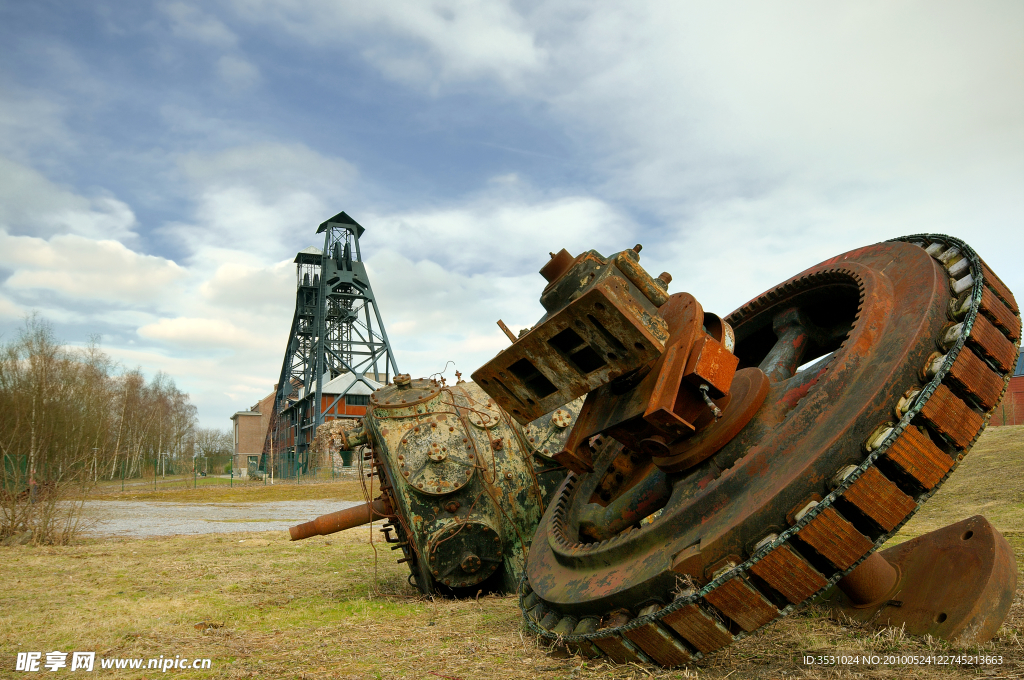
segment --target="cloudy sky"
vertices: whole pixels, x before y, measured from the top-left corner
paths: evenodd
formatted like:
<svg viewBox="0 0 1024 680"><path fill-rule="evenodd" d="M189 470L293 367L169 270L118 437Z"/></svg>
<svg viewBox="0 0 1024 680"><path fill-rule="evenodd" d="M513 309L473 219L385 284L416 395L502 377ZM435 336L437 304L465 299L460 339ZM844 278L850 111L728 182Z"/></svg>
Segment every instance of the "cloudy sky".
<svg viewBox="0 0 1024 680"><path fill-rule="evenodd" d="M28 313L37 312L71 345L100 333L104 348L125 365L167 371L194 398L205 426L221 426L270 390L278 375L294 304L294 253L318 242L316 225L343 209L367 227L361 247L400 368L418 377L441 370L449 359L467 375L507 343L494 321L525 327L541 316L539 270L550 251L596 249L606 254L643 243L642 265L675 275L671 290L691 291L709 310L725 314L757 294L833 254L888 238L927 231L957 235L972 244L1014 291L1024 288L1024 2L901 1L645 2L402 0L357 3L310 0L104 1L0 0L0 334L11 339Z"/></svg>

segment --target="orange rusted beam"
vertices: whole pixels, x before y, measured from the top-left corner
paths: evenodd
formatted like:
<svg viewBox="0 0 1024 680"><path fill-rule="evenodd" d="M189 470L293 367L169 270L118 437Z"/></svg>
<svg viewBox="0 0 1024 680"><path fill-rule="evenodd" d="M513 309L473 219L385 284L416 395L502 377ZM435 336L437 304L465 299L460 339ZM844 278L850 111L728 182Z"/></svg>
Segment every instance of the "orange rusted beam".
<svg viewBox="0 0 1024 680"><path fill-rule="evenodd" d="M301 540L314 536L331 534L368 523L375 519L389 514L385 501L379 498L370 503L366 503L333 513L323 515L309 522L290 527L289 531L292 541Z"/></svg>

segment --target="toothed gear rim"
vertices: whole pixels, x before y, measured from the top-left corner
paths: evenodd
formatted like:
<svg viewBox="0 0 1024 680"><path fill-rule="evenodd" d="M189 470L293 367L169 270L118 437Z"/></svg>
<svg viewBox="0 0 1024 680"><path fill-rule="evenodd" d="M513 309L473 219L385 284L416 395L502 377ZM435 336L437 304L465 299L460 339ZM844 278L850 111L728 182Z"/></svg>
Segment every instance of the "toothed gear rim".
<svg viewBox="0 0 1024 680"><path fill-rule="evenodd" d="M963 378L951 379L950 372L961 352L969 352L976 358L967 357L963 365L980 358L985 370L991 371L1002 384L996 404L1000 401L1013 370L1020 339L1020 321L1015 302L1007 289L987 268L974 251L959 239L941 235L923 234L894 239L888 243L906 243L933 250L929 253L942 265L941 274L954 285L949 273L957 258L968 263L970 280L961 275L957 281L970 302L963 316L954 320L963 322L961 334L945 353L945 359L930 380L906 385L920 388L920 393L880 443L863 458L859 465L794 524L770 540L763 541L741 564L720 571L703 587L675 599L667 592L663 594L668 601L659 611L631 618L626 624L578 634L557 625L567 617L572 622L599 615L594 612L546 602L533 593L527 578L523 579L520 601L527 627L542 638L566 643L588 655L608 655L648 662L658 661L654 656L666 657L665 646L637 634L654 623L658 632L694 661L702 656L693 643L664 621L671 614L696 605L711 618L728 622L728 615L710 602L724 584L740 582L772 603L780 603L780 593L758 578L749 578L757 564L781 552L784 546L790 549L800 541L800 533L828 512L836 512L836 502L871 469L873 476L879 469L878 464L913 423L914 428L925 426L951 459L951 465L931 487L922 491L903 479L895 479L901 490L913 497L913 507L895 526L874 538L866 551L844 569L835 569L814 592L797 602L779 606L775 618L787 615L805 605L852 570L900 529L945 481L974 444L987 422L994 405L986 412L977 405L978 401L964 387ZM542 541L550 541L562 552L591 554L611 551L628 541L629 537L658 524L657 520L646 528L628 530L606 541L585 544L573 536L566 517L572 497L588 477L570 474L543 519L534 543L534 552ZM939 391L944 400L949 388L962 405L978 416L978 421L968 415L965 420L980 424L962 447L945 443L938 425L920 416ZM808 277L798 277L756 298L726 318L737 329L757 315L774 308L801 290ZM996 343L1005 342L1012 346L1013 361L1007 362L1005 350L997 360L980 345L994 327L986 318L1003 318ZM825 262L812 270L831 269L833 277L849 270L847 257L866 250L860 249ZM743 630L734 624L730 641L739 640L753 630ZM981 316L983 294L992 308L993 293L1000 310L985 309ZM882 426L895 419L895 414L869 425ZM601 619L611 619L615 608L607 607ZM953 248L958 249L958 257L942 260ZM859 282L860 296L864 293L863 282ZM850 443L860 448L864 441ZM737 354L743 353L738 339ZM974 349L964 347L973 340ZM972 335L978 325L978 338ZM954 306L963 305L963 297ZM1014 322L1016 329L1006 330ZM667 658L681 659L669 653ZM546 624L543 628L534 617ZM600 477L597 471L589 477Z"/></svg>

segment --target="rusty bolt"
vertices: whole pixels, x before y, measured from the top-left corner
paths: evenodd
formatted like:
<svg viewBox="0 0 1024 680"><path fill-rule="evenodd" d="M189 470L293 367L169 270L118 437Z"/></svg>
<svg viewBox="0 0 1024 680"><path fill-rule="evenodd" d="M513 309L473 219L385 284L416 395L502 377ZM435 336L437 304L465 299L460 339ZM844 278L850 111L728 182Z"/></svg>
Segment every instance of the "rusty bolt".
<svg viewBox="0 0 1024 680"><path fill-rule="evenodd" d="M499 438L491 441L491 445L492 449L496 450L501 450L503 447L503 439Z"/></svg>
<svg viewBox="0 0 1024 680"><path fill-rule="evenodd" d="M569 411L562 409L557 409L553 415L551 421L554 425L560 428L568 427L571 422L571 414Z"/></svg>
<svg viewBox="0 0 1024 680"><path fill-rule="evenodd" d="M457 501L449 501L445 506L446 511L453 514L458 511L460 507L460 503Z"/></svg>
<svg viewBox="0 0 1024 680"><path fill-rule="evenodd" d="M511 480L513 477L513 475L511 471L509 471L505 473L505 477L507 480Z"/></svg>
<svg viewBox="0 0 1024 680"><path fill-rule="evenodd" d="M671 283L673 277L670 273L666 272L662 272L657 278L665 284L666 286Z"/></svg>
<svg viewBox="0 0 1024 680"><path fill-rule="evenodd" d="M475 573L481 568L481 561L479 557L471 553L466 555L461 562L460 566L465 573Z"/></svg>

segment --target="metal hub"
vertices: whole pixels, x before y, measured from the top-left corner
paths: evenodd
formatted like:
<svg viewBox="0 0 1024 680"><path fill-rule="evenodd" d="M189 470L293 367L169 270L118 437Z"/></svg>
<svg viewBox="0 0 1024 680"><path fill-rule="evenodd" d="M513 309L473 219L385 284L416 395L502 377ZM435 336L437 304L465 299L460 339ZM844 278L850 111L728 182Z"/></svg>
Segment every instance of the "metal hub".
<svg viewBox="0 0 1024 680"><path fill-rule="evenodd" d="M700 373L700 363L672 355L712 346L689 330L700 306L678 293L657 306L668 336L662 356L649 363L643 377L632 365L583 386L589 395L561 459L573 469L540 523L531 550L521 603L529 626L542 637L562 640L583 654L677 666L720 648L799 607L850 572L910 518L966 455L1000 398L1015 362L1021 326L1013 297L968 246L947 236L918 236L855 250L818 265L751 301L723 320L735 332L735 372L716 396L713 371ZM541 331L544 322L580 316L586 292L546 316L529 334L558 337L559 328ZM511 395L522 405L528 395L511 376L489 390L500 404ZM547 379L554 391L575 393L546 374L536 339L530 357L541 378L526 374L534 386ZM474 375L498 378L515 345ZM697 326L713 339L716 318ZM561 277L571 279L576 269L562 262Z"/></svg>

